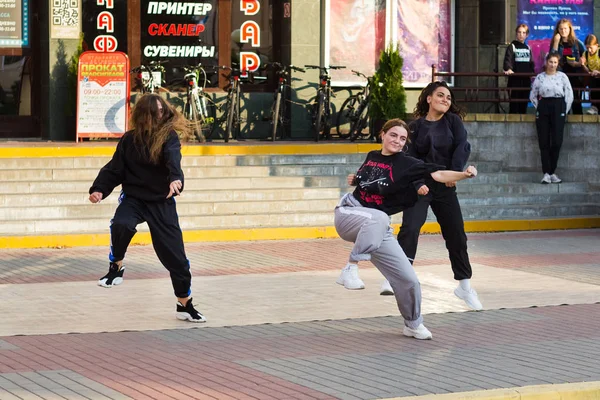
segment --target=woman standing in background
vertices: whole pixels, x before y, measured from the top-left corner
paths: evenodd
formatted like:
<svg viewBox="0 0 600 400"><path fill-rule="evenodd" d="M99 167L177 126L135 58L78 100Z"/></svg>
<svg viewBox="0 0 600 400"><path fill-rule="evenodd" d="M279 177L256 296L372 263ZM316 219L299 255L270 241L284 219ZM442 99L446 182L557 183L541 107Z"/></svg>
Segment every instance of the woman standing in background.
<svg viewBox="0 0 600 400"><path fill-rule="evenodd" d="M504 59L503 68L504 72L508 77L508 82L507 86L510 88L530 88L531 84L531 77L519 77L511 76L515 73L534 73L534 65L531 48L524 42L529 34L529 27L525 24L520 24L516 29L516 39L507 47ZM527 109L527 102L515 102L511 101L509 108L510 114L525 114ZM529 91L522 90L515 90L510 93L511 99L528 99Z"/></svg>
<svg viewBox="0 0 600 400"><path fill-rule="evenodd" d="M542 184L561 183L562 181L555 173L563 140L563 132L567 114L573 103L573 92L568 77L563 73L557 70L560 56L555 53L547 55L545 71L535 77L530 95L530 100L536 108L536 126L541 157L543 177L541 181Z"/></svg>

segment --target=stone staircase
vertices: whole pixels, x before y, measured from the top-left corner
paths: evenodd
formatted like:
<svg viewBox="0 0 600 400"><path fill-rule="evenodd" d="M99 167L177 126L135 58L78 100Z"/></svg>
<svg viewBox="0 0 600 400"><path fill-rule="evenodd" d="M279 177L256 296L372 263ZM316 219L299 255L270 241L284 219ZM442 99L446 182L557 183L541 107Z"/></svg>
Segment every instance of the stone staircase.
<svg viewBox="0 0 600 400"><path fill-rule="evenodd" d="M326 155L250 155L184 156L183 163L186 180L185 192L177 200L181 226L184 231L272 228L323 227L333 226L333 210L341 194L348 190L345 180L346 174L355 172L364 158L364 154L330 154ZM106 234L117 203L117 197L115 193L100 204L92 205L87 200L87 192L100 167L108 161L109 157L57 157L53 158L12 158L0 159L0 236L31 236L85 234ZM459 183L458 190L465 220L537 219L596 216L600 215L600 192L597 187L584 182L570 182L561 184L541 185L539 172L516 172L504 171L502 162L486 161L473 161L480 171L480 177ZM401 222L401 216L395 216L392 221ZM144 223L137 230L148 231ZM428 220L436 220L430 214Z"/></svg>

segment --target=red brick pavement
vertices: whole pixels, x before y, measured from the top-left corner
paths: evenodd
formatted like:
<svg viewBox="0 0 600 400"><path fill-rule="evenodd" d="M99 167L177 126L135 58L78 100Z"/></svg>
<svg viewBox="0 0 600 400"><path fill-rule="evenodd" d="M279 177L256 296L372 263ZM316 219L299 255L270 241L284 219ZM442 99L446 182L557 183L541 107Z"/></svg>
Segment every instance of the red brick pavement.
<svg viewBox="0 0 600 400"><path fill-rule="evenodd" d="M266 274L305 271L319 271L339 269L347 259L351 245L338 239L316 240L264 241L220 243L190 243L185 246L195 276L213 276L247 274ZM600 264L600 251L588 246L583 249L577 246L560 246L560 243L585 240L590 241L600 239L600 230L580 230L576 231L554 231L478 234L469 235L469 251L472 262L500 268L521 268L536 269L567 264ZM0 282L13 284L55 282L89 281L97 279L106 269L108 248L68 248L64 249L17 249L0 251ZM125 261L128 279L166 278L167 274L158 261L151 246L131 246ZM443 239L438 235L423 235L420 239L419 249L415 266L443 264L449 263ZM505 254L505 242L511 247L511 254Z"/></svg>

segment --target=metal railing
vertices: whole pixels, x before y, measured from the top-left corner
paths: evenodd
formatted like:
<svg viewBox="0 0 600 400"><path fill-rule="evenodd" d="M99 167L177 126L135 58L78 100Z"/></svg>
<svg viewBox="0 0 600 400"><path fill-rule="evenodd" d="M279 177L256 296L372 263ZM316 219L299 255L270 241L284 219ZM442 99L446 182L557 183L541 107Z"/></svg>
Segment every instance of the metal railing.
<svg viewBox="0 0 600 400"><path fill-rule="evenodd" d="M523 91L530 92L531 87L500 87L497 83L495 87L478 87L460 86L453 85L452 90L457 96L457 102L486 103L500 103L523 102L529 102L529 99L512 98L512 92ZM498 79L502 77L507 78L512 77L534 78L538 74L522 73L515 73L511 75L505 75L504 73L488 72L438 72L436 66L432 64L432 82L442 78L462 77L469 78L496 78L496 84ZM591 92L600 92L600 88L578 87L574 87L574 102L599 104L600 100L591 100ZM567 76L572 77L586 77L591 78L590 73L568 73ZM582 94L585 92L589 93L589 100L582 99ZM493 95L483 96L489 93Z"/></svg>

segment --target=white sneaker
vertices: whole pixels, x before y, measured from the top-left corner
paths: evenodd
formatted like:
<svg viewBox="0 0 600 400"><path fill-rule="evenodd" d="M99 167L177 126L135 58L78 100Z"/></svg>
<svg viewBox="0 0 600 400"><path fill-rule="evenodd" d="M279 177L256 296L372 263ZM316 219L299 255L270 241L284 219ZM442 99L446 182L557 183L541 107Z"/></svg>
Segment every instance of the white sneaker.
<svg viewBox="0 0 600 400"><path fill-rule="evenodd" d="M472 309L477 311L484 309L478 297L478 295L474 288L470 288L468 291L463 289L459 286L454 290L454 294L461 299Z"/></svg>
<svg viewBox="0 0 600 400"><path fill-rule="evenodd" d="M394 293L393 289L390 284L388 280L384 280L381 286L380 293L380 295L394 295Z"/></svg>
<svg viewBox="0 0 600 400"><path fill-rule="evenodd" d="M422 324L421 324L415 329L413 329L406 326L405 325L403 329L403 333L405 336L412 337L422 340L428 340L432 339L432 333Z"/></svg>
<svg viewBox="0 0 600 400"><path fill-rule="evenodd" d="M591 115L597 115L598 113L598 108L595 106L591 106L586 112L586 114Z"/></svg>
<svg viewBox="0 0 600 400"><path fill-rule="evenodd" d="M365 288L364 282L359 278L358 273L358 265L349 263L342 270L342 271L336 282L338 284L343 285L346 289L353 290L359 290Z"/></svg>
<svg viewBox="0 0 600 400"><path fill-rule="evenodd" d="M551 176L549 174L545 173L544 176L541 181L542 184L550 184L551 182Z"/></svg>
<svg viewBox="0 0 600 400"><path fill-rule="evenodd" d="M552 174L551 176L550 174L550 179L551 183L561 183L562 181L556 174Z"/></svg>

